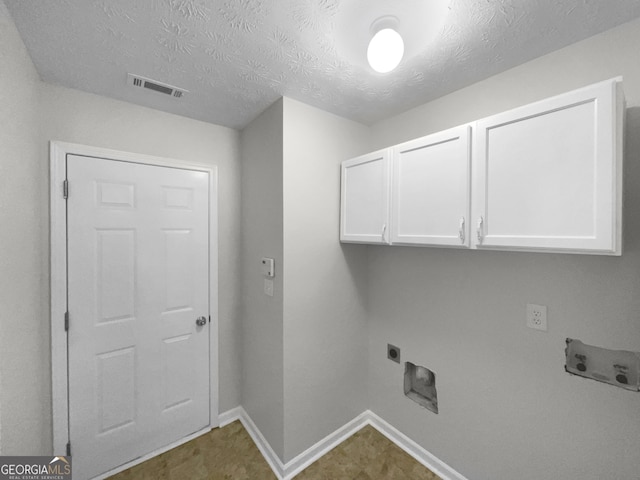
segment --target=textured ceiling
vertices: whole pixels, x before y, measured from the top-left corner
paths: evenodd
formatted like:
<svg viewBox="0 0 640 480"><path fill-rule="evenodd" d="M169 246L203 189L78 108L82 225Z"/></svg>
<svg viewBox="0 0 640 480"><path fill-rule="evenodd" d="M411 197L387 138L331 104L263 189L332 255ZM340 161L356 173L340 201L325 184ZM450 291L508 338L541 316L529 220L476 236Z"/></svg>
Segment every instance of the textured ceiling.
<svg viewBox="0 0 640 480"><path fill-rule="evenodd" d="M401 112L526 61L640 16L640 0L177 0L3 0L10 11L43 80L230 127L241 128L281 96L287 96L331 112L368 124ZM388 75L375 74L365 63L370 24L385 13L397 16L406 44L406 54L399 68ZM127 85L127 73L130 72L189 90L181 100Z"/></svg>

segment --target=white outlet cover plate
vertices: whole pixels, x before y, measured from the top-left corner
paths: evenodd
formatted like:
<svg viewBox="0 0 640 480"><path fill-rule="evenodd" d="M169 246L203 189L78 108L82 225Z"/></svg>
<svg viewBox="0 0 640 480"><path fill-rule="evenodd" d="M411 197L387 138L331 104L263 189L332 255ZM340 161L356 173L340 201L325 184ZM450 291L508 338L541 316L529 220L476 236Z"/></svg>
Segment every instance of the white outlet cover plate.
<svg viewBox="0 0 640 480"><path fill-rule="evenodd" d="M547 307L542 305L531 304L527 304L526 312L526 323L527 327L543 331L547 331Z"/></svg>
<svg viewBox="0 0 640 480"><path fill-rule="evenodd" d="M264 293L268 296L273 297L274 293L274 284L273 280L268 279L264 279Z"/></svg>

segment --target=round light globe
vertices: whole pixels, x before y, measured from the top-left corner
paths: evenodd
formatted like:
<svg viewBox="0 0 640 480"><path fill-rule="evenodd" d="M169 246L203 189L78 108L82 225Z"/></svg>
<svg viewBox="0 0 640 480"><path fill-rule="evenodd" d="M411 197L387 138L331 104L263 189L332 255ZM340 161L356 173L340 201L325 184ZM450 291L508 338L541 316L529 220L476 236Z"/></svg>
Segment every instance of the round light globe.
<svg viewBox="0 0 640 480"><path fill-rule="evenodd" d="M402 38L398 32L390 28L384 28L376 33L370 41L367 52L367 59L372 69L379 73L387 73L396 68L402 59L404 52L404 43Z"/></svg>

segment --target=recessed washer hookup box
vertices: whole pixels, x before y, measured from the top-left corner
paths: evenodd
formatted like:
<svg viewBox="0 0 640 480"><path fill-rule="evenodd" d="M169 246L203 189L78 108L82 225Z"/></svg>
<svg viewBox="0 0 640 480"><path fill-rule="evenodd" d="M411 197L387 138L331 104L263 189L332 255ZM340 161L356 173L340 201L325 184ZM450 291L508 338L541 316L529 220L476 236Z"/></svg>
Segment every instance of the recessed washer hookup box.
<svg viewBox="0 0 640 480"><path fill-rule="evenodd" d="M566 360L565 369L568 373L610 384L632 391L640 391L640 353L636 352L620 350L612 350L585 344L578 340L566 338Z"/></svg>

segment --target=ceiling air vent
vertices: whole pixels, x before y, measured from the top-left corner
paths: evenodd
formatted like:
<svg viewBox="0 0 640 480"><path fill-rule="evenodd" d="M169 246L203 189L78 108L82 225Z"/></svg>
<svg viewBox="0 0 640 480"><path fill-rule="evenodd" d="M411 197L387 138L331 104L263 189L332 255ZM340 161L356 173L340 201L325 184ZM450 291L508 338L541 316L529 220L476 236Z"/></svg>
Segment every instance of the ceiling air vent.
<svg viewBox="0 0 640 480"><path fill-rule="evenodd" d="M180 98L189 91L177 87L140 76L128 73L128 83L135 87L144 88L177 98Z"/></svg>

